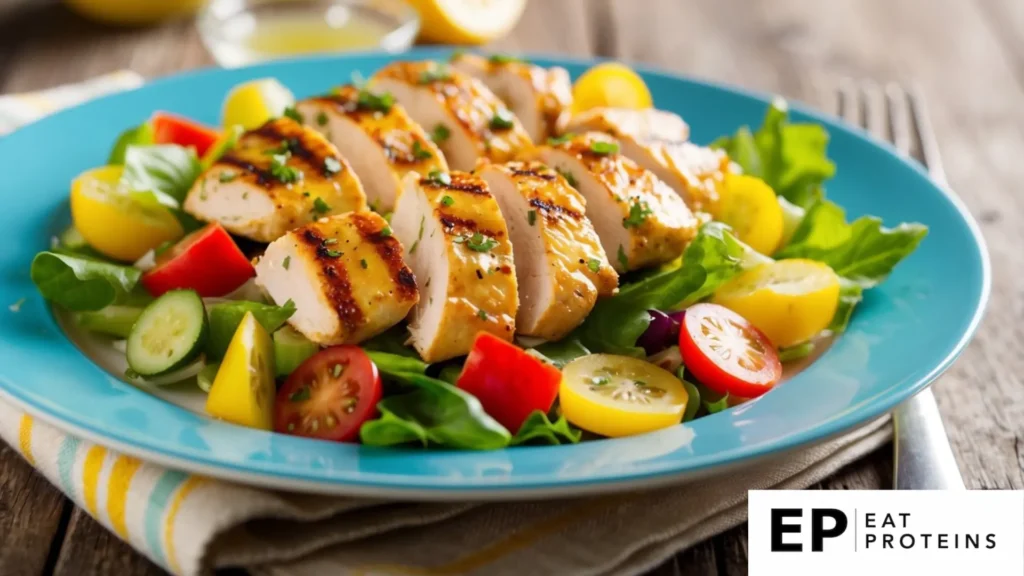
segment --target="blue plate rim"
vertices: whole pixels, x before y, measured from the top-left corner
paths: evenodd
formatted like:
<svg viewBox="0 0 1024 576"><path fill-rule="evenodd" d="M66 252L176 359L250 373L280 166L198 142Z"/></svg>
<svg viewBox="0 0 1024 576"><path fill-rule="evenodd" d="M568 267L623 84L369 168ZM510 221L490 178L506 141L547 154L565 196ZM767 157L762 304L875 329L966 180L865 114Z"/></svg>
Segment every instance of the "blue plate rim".
<svg viewBox="0 0 1024 576"><path fill-rule="evenodd" d="M144 459L191 471L278 487L317 492L438 498L450 497L453 491L472 492L474 497L514 497L518 494L539 496L603 491L671 481L674 477L709 472L782 453L838 434L880 416L924 389L953 364L976 333L990 298L991 288L991 265L987 246L979 226L962 201L949 187L933 180L919 164L907 160L889 144L871 138L861 130L847 125L797 102L790 102L791 109L828 126L830 131L841 130L883 150L928 180L952 206L974 240L981 265L981 286L968 325L940 362L911 385L881 395L822 425L775 440L768 445L744 446L710 456L688 459L684 469L674 460L636 472L565 478L554 481L548 476L517 476L513 483L476 479L476 485L432 483L422 476L373 475L359 471L354 478L315 480L303 474L277 470L261 470L251 462L241 465L190 454L168 452L158 447L124 442L73 417L47 407L44 399L33 399L0 376L0 395L35 416L83 437ZM362 58L438 58L451 53L447 48L427 48L396 55L376 51L300 58L245 67L254 71L302 62L358 60ZM764 102L770 101L773 96L757 91L643 65L633 65L639 73L674 81L683 81L708 88L734 93ZM210 67L153 79L143 86L125 92L132 92L173 82L220 73L222 69ZM586 66L609 59L587 59L545 54L524 54L526 58ZM57 112L43 121L57 123L64 114L72 114L87 103ZM18 129L13 135L29 129L34 123ZM431 452L447 456L467 453ZM530 447L515 450L550 450Z"/></svg>

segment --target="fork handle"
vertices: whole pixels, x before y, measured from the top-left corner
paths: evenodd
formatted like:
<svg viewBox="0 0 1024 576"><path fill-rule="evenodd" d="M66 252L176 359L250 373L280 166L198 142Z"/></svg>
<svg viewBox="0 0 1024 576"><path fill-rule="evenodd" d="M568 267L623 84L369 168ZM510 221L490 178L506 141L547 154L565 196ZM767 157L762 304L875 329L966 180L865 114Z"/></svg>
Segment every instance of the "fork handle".
<svg viewBox="0 0 1024 576"><path fill-rule="evenodd" d="M965 487L946 435L933 392L928 388L898 407L893 414L894 435L894 485L897 490L964 490Z"/></svg>

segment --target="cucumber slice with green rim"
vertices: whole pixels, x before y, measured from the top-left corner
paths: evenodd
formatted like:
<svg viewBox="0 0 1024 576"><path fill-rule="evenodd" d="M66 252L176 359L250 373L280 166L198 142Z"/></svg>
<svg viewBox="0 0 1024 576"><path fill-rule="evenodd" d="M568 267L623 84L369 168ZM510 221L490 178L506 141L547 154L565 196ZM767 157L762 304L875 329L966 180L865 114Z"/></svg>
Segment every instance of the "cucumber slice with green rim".
<svg viewBox="0 0 1024 576"><path fill-rule="evenodd" d="M193 290L179 290L166 293L146 307L135 323L128 337L126 352L129 367L140 376L154 376L171 371L188 363L197 357L204 346L208 328L206 311L200 296Z"/></svg>
<svg viewBox="0 0 1024 576"><path fill-rule="evenodd" d="M98 311L88 311L79 313L75 316L79 325L87 330L122 338L128 337L134 324L143 312L143 308L130 306L110 305Z"/></svg>
<svg viewBox="0 0 1024 576"><path fill-rule="evenodd" d="M276 376L281 377L288 376L307 359L321 350L319 345L309 340L290 326L286 325L273 333L273 338L276 372Z"/></svg>
<svg viewBox="0 0 1024 576"><path fill-rule="evenodd" d="M208 393L212 386L220 367L219 363L207 364L199 373L197 376L197 384L201 390Z"/></svg>

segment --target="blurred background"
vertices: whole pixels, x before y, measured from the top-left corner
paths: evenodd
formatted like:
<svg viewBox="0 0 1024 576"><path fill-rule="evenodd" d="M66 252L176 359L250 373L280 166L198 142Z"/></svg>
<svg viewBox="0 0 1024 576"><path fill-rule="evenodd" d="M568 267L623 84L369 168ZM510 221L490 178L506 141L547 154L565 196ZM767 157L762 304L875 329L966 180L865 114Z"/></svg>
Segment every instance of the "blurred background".
<svg viewBox="0 0 1024 576"><path fill-rule="evenodd" d="M837 88L845 81L867 82L866 98L882 98L888 81L917 88L926 99L951 184L977 218L988 241L995 273L989 314L973 345L935 388L952 445L969 488L1023 489L1024 424L1024 355L1020 354L1024 313L1024 233L1018 223L1024 216L1024 161L1024 4L1019 0L299 0L0 0L0 94L25 92L83 80L117 70L131 70L148 79L198 67L239 65L253 60L307 53L379 48L398 52L413 42L482 44L487 51L609 57L782 95L831 111L837 110ZM75 513L64 549L77 556L57 566L95 565L97 553L113 573L142 573L141 559L84 515ZM688 552L674 565L717 566L717 574L745 573L745 528L740 528ZM823 484L825 488L874 488L891 483L891 461L887 448Z"/></svg>

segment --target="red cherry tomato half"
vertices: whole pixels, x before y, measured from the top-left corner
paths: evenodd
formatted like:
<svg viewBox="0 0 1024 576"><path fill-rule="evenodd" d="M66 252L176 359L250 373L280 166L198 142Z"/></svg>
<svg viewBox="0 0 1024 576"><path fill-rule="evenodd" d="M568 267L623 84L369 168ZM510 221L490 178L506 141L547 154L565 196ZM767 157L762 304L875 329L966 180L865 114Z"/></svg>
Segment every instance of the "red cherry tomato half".
<svg viewBox="0 0 1024 576"><path fill-rule="evenodd" d="M154 143L159 144L175 144L194 147L199 157L203 156L219 137L218 132L211 128L184 118L162 112L157 112L151 117L150 121L154 134Z"/></svg>
<svg viewBox="0 0 1024 576"><path fill-rule="evenodd" d="M324 349L303 362L288 378L277 394L274 412L274 429L281 433L333 441L345 442L355 440L363 423L376 416L378 403L382 395L381 381L377 368L364 351L356 346L344 345Z"/></svg>
<svg viewBox="0 0 1024 576"><path fill-rule="evenodd" d="M781 378L782 366L775 348L769 339L751 323L731 310L716 304L705 303L687 307L680 334L680 349L686 369L702 383L716 392L747 398L755 398L770 390Z"/></svg>
<svg viewBox="0 0 1024 576"><path fill-rule="evenodd" d="M256 274L251 263L220 224L212 223L188 235L157 258L155 267L144 274L141 280L146 289L154 296L159 296L168 291L176 289L193 289L203 297L217 297L230 293Z"/></svg>
<svg viewBox="0 0 1024 576"><path fill-rule="evenodd" d="M514 434L533 411L539 410L547 414L557 396L561 380L561 372L555 367L545 363L516 346L488 333L480 332L476 338L457 383L458 387L479 399L485 411Z"/></svg>

